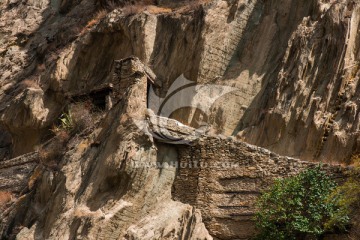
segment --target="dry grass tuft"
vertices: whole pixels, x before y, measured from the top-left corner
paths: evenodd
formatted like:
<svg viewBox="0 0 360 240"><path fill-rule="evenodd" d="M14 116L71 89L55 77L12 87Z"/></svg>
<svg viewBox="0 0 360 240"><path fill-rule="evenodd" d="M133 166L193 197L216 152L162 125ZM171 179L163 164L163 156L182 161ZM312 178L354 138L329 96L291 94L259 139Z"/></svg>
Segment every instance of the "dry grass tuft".
<svg viewBox="0 0 360 240"><path fill-rule="evenodd" d="M51 130L55 136L47 143L38 149L40 163L41 163L45 166L56 169L59 162L62 156L65 151L66 146L72 136L94 126L95 116L91 111L95 108L92 103L88 101L73 103L68 106L68 112L64 113L60 116L57 124L53 125Z"/></svg>
<svg viewBox="0 0 360 240"><path fill-rule="evenodd" d="M59 162L61 159L65 150L67 143L68 142L70 138L70 134L67 129L63 129L55 126L50 130L56 135L50 141L43 145L38 148L39 160L41 164L54 170L56 170ZM34 172L34 182L36 179L36 175ZM31 184L30 181L29 184Z"/></svg>
<svg viewBox="0 0 360 240"><path fill-rule="evenodd" d="M169 13L173 12L173 10L171 8L161 7L150 5L148 6L146 6L144 10L147 11L152 14Z"/></svg>
<svg viewBox="0 0 360 240"><path fill-rule="evenodd" d="M88 30L95 26L100 20L104 18L107 14L108 13L106 9L102 9L98 11L94 14L94 16L86 25L81 31L80 34L81 35L85 34Z"/></svg>
<svg viewBox="0 0 360 240"><path fill-rule="evenodd" d="M33 188L37 180L41 177L43 172L41 167L37 166L39 167L36 167L33 173L30 177L28 183L28 188L31 189Z"/></svg>
<svg viewBox="0 0 360 240"><path fill-rule="evenodd" d="M349 161L346 161L346 165L351 165L356 168L360 168L360 153L356 152L354 152L351 156Z"/></svg>
<svg viewBox="0 0 360 240"><path fill-rule="evenodd" d="M37 66L37 70L40 71L45 71L46 69L46 67L44 63L39 64Z"/></svg>
<svg viewBox="0 0 360 240"><path fill-rule="evenodd" d="M143 12L145 9L145 5L141 4L127 4L121 9L123 14L129 16L129 15L133 15Z"/></svg>
<svg viewBox="0 0 360 240"><path fill-rule="evenodd" d="M173 12L180 13L178 14L184 13L198 9L200 6L211 2L211 0L186 0L174 1L163 3L161 3L157 0L97 0L98 5L100 9L105 9L112 10L118 8L120 8L124 15L132 15L140 13L146 11L153 14L169 13Z"/></svg>
<svg viewBox="0 0 360 240"><path fill-rule="evenodd" d="M184 13L199 9L201 6L210 2L212 1L210 0L186 0L188 1L183 1L185 2L181 5L176 7L176 12L182 14L180 13Z"/></svg>
<svg viewBox="0 0 360 240"><path fill-rule="evenodd" d="M82 101L84 102L79 102L68 105L68 111L63 113L59 118L57 124L53 125L51 130L57 138L66 140L70 138L70 136L83 131L84 130L93 126L96 118L95 113L93 113L94 109L96 108L91 101Z"/></svg>
<svg viewBox="0 0 360 240"><path fill-rule="evenodd" d="M34 80L26 79L28 80L23 80L19 85L23 88L33 88L40 89L40 87L38 83Z"/></svg>
<svg viewBox="0 0 360 240"><path fill-rule="evenodd" d="M0 209L3 209L6 205L8 203L11 201L13 196L11 192L5 191L0 191Z"/></svg>
<svg viewBox="0 0 360 240"><path fill-rule="evenodd" d="M92 109L93 111L94 107L92 103L88 101L83 101L85 102L80 102L73 104L69 106L71 118L73 123L73 127L75 132L80 132L84 130L93 126L94 120L94 116L92 113Z"/></svg>
<svg viewBox="0 0 360 240"><path fill-rule="evenodd" d="M40 163L44 165L55 169L62 156L65 150L66 144L69 139L69 135L64 131L62 131L50 141L50 142L45 145L40 147L38 151Z"/></svg>

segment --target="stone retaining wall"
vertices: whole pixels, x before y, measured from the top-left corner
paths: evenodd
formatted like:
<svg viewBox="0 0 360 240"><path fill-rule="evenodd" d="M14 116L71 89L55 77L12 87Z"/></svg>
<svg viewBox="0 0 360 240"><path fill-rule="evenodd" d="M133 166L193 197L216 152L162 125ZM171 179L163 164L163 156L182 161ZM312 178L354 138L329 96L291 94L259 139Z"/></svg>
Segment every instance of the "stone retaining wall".
<svg viewBox="0 0 360 240"><path fill-rule="evenodd" d="M255 204L256 200L263 190L268 188L275 179L287 177L297 174L307 168L316 167L318 163L301 161L293 158L279 156L265 149L234 140L232 138L206 137L200 139L191 146L183 146L179 148L179 164L178 173L173 188L173 198L182 202L191 204L201 210L205 224L211 235L220 239L249 239L255 232L255 225L253 219L255 211ZM342 179L344 169L339 166L334 166L327 164L323 164L323 169L331 174L335 178Z"/></svg>

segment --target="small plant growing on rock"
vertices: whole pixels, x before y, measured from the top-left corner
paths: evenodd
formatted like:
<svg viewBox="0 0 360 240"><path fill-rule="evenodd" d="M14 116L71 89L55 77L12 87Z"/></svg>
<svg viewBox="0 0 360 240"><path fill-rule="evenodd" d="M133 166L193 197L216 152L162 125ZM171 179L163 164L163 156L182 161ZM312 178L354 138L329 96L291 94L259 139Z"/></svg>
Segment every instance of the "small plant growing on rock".
<svg viewBox="0 0 360 240"><path fill-rule="evenodd" d="M65 113L63 113L59 118L57 123L53 125L54 126L50 129L53 134L54 134L56 139L60 140L62 142L66 142L70 137L73 127L73 121L69 112Z"/></svg>
<svg viewBox="0 0 360 240"><path fill-rule="evenodd" d="M57 168L57 165L62 156L69 141L74 135L78 134L87 129L91 129L93 127L96 120L96 114L92 112L95 107L92 103L88 101L73 103L67 106L68 110L62 113L54 125L51 130L55 136L46 143L38 148L40 162L45 166L55 169Z"/></svg>
<svg viewBox="0 0 360 240"><path fill-rule="evenodd" d="M68 135L72 135L80 132L89 127L93 126L95 117L92 111L95 108L92 103L86 102L77 102L79 103L70 104L68 107L69 110L61 114L56 125L54 125L51 131L57 136L61 135L65 132Z"/></svg>
<svg viewBox="0 0 360 240"><path fill-rule="evenodd" d="M61 128L67 130L71 130L73 127L74 126L71 114L69 111L68 113L64 113L60 116L59 120L60 118L61 124Z"/></svg>
<svg viewBox="0 0 360 240"><path fill-rule="evenodd" d="M345 229L349 221L349 218L346 211L343 212L339 199L331 197L332 192L336 189L336 184L319 167L307 170L295 176L282 180L277 180L270 190L264 193L260 198L258 202L258 211L256 215L257 227L260 232L256 239L269 240L316 239L320 239L326 232L330 232L336 229Z"/></svg>

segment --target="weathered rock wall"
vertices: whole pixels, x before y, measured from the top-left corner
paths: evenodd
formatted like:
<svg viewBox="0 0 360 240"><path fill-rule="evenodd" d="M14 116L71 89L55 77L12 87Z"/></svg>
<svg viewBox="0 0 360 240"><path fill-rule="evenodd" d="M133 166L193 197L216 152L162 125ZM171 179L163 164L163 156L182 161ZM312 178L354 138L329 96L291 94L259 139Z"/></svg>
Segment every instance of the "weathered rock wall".
<svg viewBox="0 0 360 240"><path fill-rule="evenodd" d="M14 194L19 194L27 188L28 186L29 179L38 163L38 153L28 153L30 154L23 155L16 158L0 162L0 167L1 171L0 178L0 191L6 192L10 192Z"/></svg>
<svg viewBox="0 0 360 240"><path fill-rule="evenodd" d="M315 159L325 161L351 162L351 156L359 151L358 139L359 135L358 92L358 85L359 74L356 39L358 38L358 8L353 1L341 1L341 3L319 3L320 16L310 15L302 20L289 40L286 53L279 65L280 71L266 83L239 122L240 135L250 143L270 149L280 154L310 160Z"/></svg>
<svg viewBox="0 0 360 240"><path fill-rule="evenodd" d="M32 181L33 188L19 199L6 211L10 218L2 218L0 224L1 236L5 239L78 239L168 239L212 239L201 220L201 213L192 206L171 200L171 187L176 174L176 168L168 169L149 168L145 165L172 161L177 159L177 153L174 147L154 143L151 133L146 128L142 129L138 127L139 122L145 122L148 79L146 74L140 70L132 57L127 61L120 61L115 63L115 78L119 81L123 91L121 97L107 113L93 132L85 134L84 132L73 137L68 144L55 170L48 168L43 168ZM0 172L0 177L7 177L2 175L8 172Z"/></svg>
<svg viewBox="0 0 360 240"><path fill-rule="evenodd" d="M16 158L3 161L0 162L0 216L1 220L0 225L0 230L2 238L7 235L6 233L13 223L14 219L23 217L28 208L29 201L26 195L29 191L29 189L33 187L36 181L37 175L42 171L36 171L38 164L39 156L37 152L34 152L20 156Z"/></svg>
<svg viewBox="0 0 360 240"><path fill-rule="evenodd" d="M39 1L25 0L14 1L2 1L0 7L0 106L0 122L3 129L12 135L12 157L34 151L36 146L48 135L48 130L62 110L64 101L64 94L49 89L48 75L51 74L51 69L59 55L70 43L76 39L89 20L94 16L94 7L92 1L71 1L72 9L66 16L59 12L60 3L65 1L55 1L43 0Z"/></svg>
<svg viewBox="0 0 360 240"><path fill-rule="evenodd" d="M60 12L59 4L42 2L39 6L30 2L24 5L13 5L11 10L2 9L9 24L0 27L4 34L2 56L2 79L0 115L1 123L13 134L14 155L30 152L42 140L47 130L60 114L66 101L66 94L88 90L111 81L114 60L135 55L154 70L163 86L157 93L163 98L173 82L182 74L189 80L202 84L213 84L229 86L239 89L219 98L207 114L192 108L176 109L171 117L197 128L196 122L201 118L211 126L213 132L237 136L253 144L268 148L280 154L296 157L306 160L349 161L351 154L358 151L357 106L357 77L358 47L357 43L358 7L353 1L330 2L312 0L308 2L271 0L223 1L217 0L198 5L185 11L160 7L144 8L142 13L133 14L119 8L107 13L96 12L94 2L75 1L67 12ZM9 26L16 24L15 17L26 10L32 13L28 21L19 23L22 27L11 33ZM20 84L21 79L33 81L35 86ZM26 98L33 99L34 105L22 104ZM74 15L81 12L81 21L76 21ZM41 23L41 14L45 17ZM15 81L10 81L10 74Z"/></svg>

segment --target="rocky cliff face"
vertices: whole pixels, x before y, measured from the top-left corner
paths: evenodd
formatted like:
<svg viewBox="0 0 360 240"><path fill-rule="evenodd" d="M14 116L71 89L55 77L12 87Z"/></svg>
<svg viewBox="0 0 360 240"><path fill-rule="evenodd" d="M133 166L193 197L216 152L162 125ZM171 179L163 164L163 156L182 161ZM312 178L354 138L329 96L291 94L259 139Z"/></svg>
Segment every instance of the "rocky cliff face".
<svg viewBox="0 0 360 240"><path fill-rule="evenodd" d="M287 49L283 57L276 75L271 79L253 104L254 108L250 108L241 121L239 129L247 141L266 147L282 154L298 157L309 160L314 159L326 161L350 162L351 155L358 152L358 95L357 89L358 73L357 53L358 37L358 7L353 1L349 1L345 4L334 4L328 3L321 6L322 11L303 18L289 39Z"/></svg>
<svg viewBox="0 0 360 240"><path fill-rule="evenodd" d="M38 239L248 239L254 232L251 216L257 194L276 178L291 175L311 165L308 161L322 161L332 163L352 163L359 150L359 92L359 6L356 1L228 0L179 2L159 1L151 4L103 1L48 1L12 0L0 2L0 157L7 160L0 164L0 185L0 204L3 194L1 233L3 238ZM226 166L215 172L202 168L193 171L180 169L170 163L192 162L197 160L210 163L225 160L235 168L228 172ZM170 99L174 96L187 101L182 107L176 107L179 101L169 101L169 105L155 103ZM194 92L180 91L190 86L196 86ZM338 168L328 165L329 171L339 173ZM266 166L278 166L273 172ZM162 168L165 163L171 167ZM253 147L242 142L259 146ZM231 205L229 198L235 199Z"/></svg>

